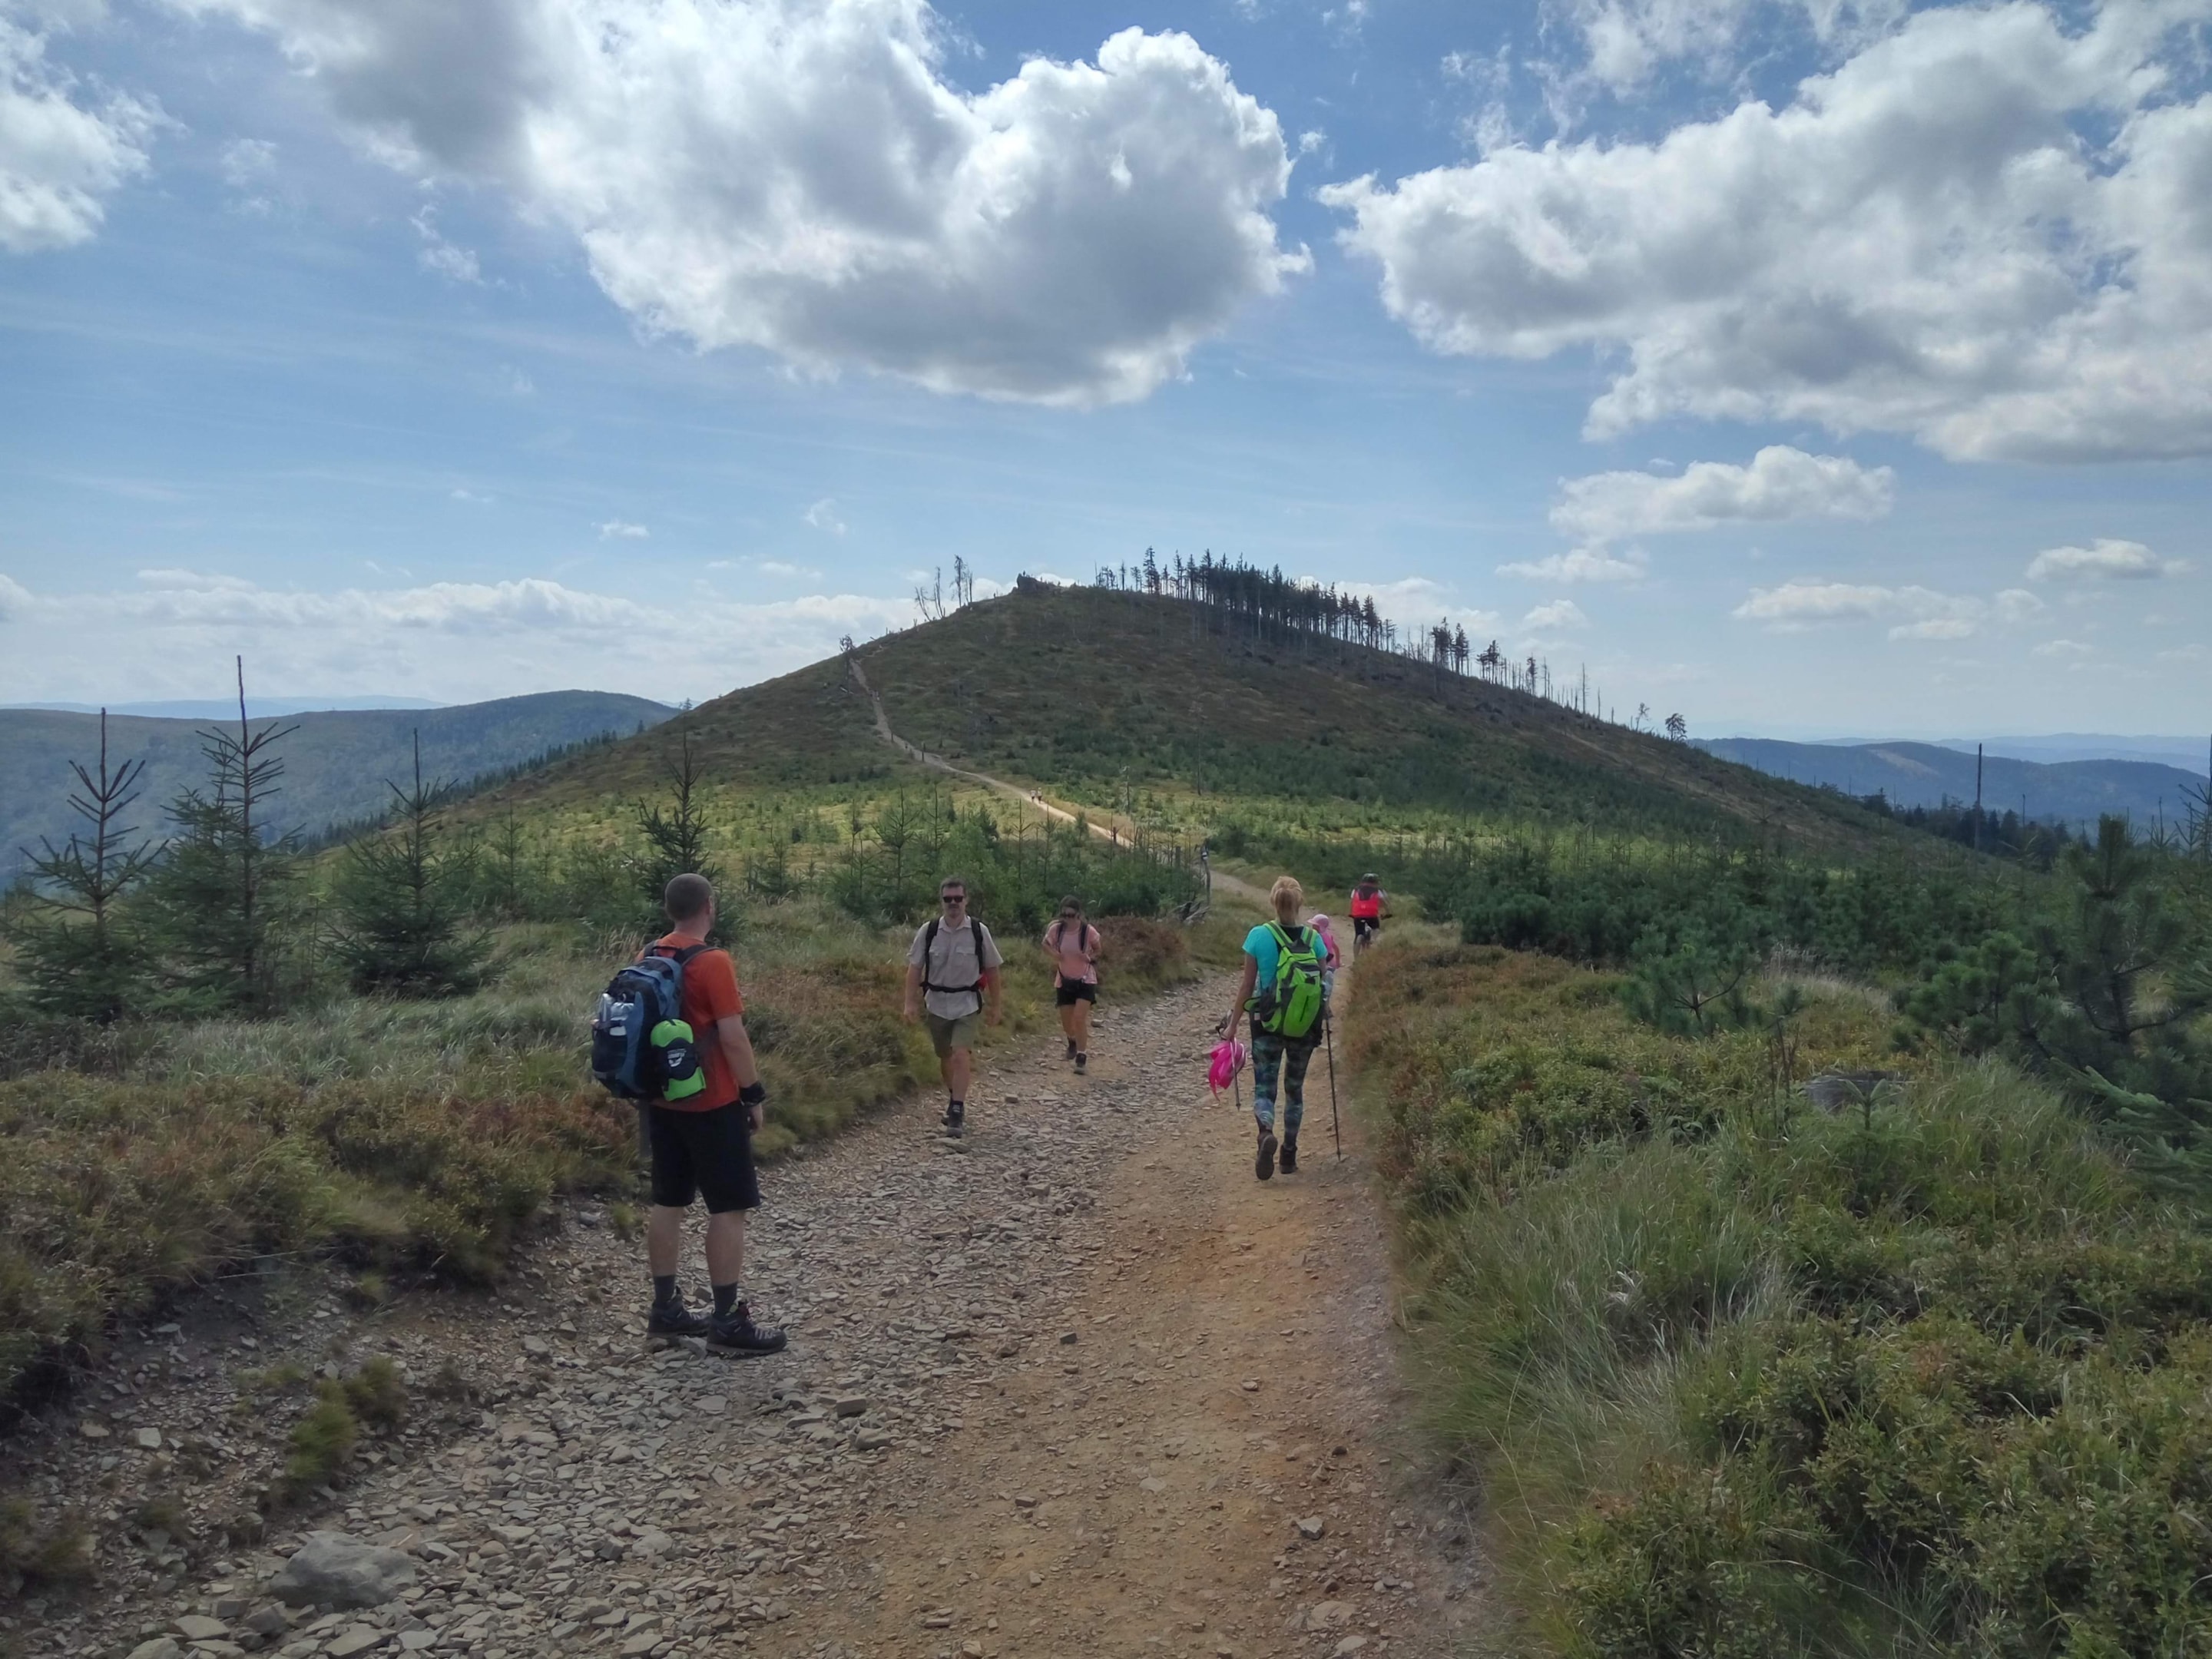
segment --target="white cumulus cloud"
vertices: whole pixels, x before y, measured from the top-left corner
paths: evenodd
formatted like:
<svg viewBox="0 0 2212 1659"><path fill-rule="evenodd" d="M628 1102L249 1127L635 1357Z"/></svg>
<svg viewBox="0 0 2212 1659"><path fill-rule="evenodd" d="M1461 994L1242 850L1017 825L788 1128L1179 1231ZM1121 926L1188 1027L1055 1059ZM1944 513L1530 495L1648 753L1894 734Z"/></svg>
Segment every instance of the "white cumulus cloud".
<svg viewBox="0 0 2212 1659"><path fill-rule="evenodd" d="M1671 416L1813 420L1835 431L1905 431L1949 457L2087 459L2212 453L2212 94L2184 91L2197 79L2184 24L2205 15L2204 0L2111 0L2082 27L2056 6L2015 1L1924 9L1830 72L1805 79L1785 107L1747 100L1722 116L1683 123L1655 141L1514 145L1384 185L1370 177L1324 188L1322 199L1352 216L1341 240L1380 266L1385 305L1435 350L1533 359L1577 348L1620 355L1621 367L1588 416L1600 435Z"/></svg>
<svg viewBox="0 0 2212 1659"><path fill-rule="evenodd" d="M1135 399L1182 373L1188 351L1307 262L1278 246L1269 212L1285 192L1291 163L1279 121L1186 34L1127 29L1105 40L1091 63L1032 59L1000 84L969 94L942 78L943 27L925 0L168 0L269 33L377 153L412 171L495 181L579 239L601 288L643 324L708 347L757 346L810 373L859 366L950 392L1076 406Z"/></svg>
<svg viewBox="0 0 2212 1659"><path fill-rule="evenodd" d="M2094 654L2094 647L2085 643L2062 638L2042 642L2034 647L2034 654L2045 658L2079 659Z"/></svg>
<svg viewBox="0 0 2212 1659"><path fill-rule="evenodd" d="M648 527L642 525L617 520L599 522L596 526L600 539L647 539L650 534Z"/></svg>
<svg viewBox="0 0 2212 1659"><path fill-rule="evenodd" d="M811 526L833 535L842 536L847 532L847 526L839 515L835 499L825 497L812 503L803 515L803 521Z"/></svg>
<svg viewBox="0 0 2212 1659"><path fill-rule="evenodd" d="M66 247L91 239L103 222L105 199L149 167L147 144L162 117L152 103L120 94L98 95L47 58L46 36L10 20L0 8L0 251L21 254Z"/></svg>
<svg viewBox="0 0 2212 1659"><path fill-rule="evenodd" d="M2183 573L2189 568L2184 560L2162 560L2143 544L2125 539L2099 538L2089 546L2065 545L2039 551L2027 568L2027 577L2032 580L2149 580Z"/></svg>
<svg viewBox="0 0 2212 1659"><path fill-rule="evenodd" d="M33 603L33 596L29 590L6 574L0 573L0 623L14 621L27 614Z"/></svg>
<svg viewBox="0 0 2212 1659"><path fill-rule="evenodd" d="M1778 522L1820 518L1872 520L1889 512L1894 494L1894 471L1887 466L1868 469L1846 458L1813 454L1787 445L1760 448L1748 465L1698 461L1676 476L1622 470L1565 480L1549 520L1555 529L1587 544L1600 544L1632 535L1709 529L1729 523Z"/></svg>

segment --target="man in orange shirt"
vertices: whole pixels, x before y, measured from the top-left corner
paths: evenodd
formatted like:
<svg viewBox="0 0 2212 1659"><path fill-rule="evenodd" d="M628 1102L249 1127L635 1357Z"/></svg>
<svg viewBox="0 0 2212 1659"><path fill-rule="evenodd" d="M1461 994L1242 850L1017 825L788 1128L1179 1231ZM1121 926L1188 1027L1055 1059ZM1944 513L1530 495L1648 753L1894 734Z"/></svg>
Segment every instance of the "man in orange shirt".
<svg viewBox="0 0 2212 1659"><path fill-rule="evenodd" d="M655 1291L647 1328L654 1336L704 1336L710 1348L747 1356L778 1352L787 1344L782 1330L754 1323L742 1286L747 1212L761 1204L751 1140L763 1124L766 1095L746 1030L733 962L726 951L703 948L715 918L714 894L706 878L685 872L668 882L663 900L672 929L647 949L664 956L693 951L684 965L681 1014L692 1029L705 1079L701 1091L679 1102L652 1102L645 1108L653 1176L646 1243ZM714 1303L711 1317L688 1310L677 1286L683 1217L700 1195L708 1209L705 1252Z"/></svg>

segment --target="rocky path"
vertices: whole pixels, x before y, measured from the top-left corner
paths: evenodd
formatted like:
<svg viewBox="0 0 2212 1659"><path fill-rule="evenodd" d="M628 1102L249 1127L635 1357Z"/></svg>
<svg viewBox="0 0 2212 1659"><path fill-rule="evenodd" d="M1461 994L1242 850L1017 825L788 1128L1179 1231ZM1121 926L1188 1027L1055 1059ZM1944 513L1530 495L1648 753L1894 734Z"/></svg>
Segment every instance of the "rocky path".
<svg viewBox="0 0 2212 1659"><path fill-rule="evenodd" d="M988 1056L963 1143L933 1133L934 1103L913 1102L768 1175L748 1279L761 1314L790 1327L790 1350L760 1361L641 1346L641 1252L586 1210L547 1250L536 1296L460 1308L441 1297L361 1331L349 1355L388 1351L420 1382L458 1348L498 1401L357 1479L331 1505L227 1558L13 1623L30 1653L220 1656L258 1649L299 1659L422 1652L494 1659L549 1653L664 1659L737 1650L778 1655L996 1656L1120 1654L1443 1656L1473 1607L1470 1545L1418 1472L1394 1368L1384 1243L1357 1145L1331 1157L1324 1064L1297 1176L1255 1182L1248 1122L1206 1099L1200 1059L1227 986L1212 982L1100 1018L1091 1078L1077 1079L1041 1037L1021 1037ZM380 1607L272 1608L264 1586L311 1528L337 1529L402 1553L414 1583ZM161 1418L162 1393L151 1387L111 1414L118 1437Z"/></svg>

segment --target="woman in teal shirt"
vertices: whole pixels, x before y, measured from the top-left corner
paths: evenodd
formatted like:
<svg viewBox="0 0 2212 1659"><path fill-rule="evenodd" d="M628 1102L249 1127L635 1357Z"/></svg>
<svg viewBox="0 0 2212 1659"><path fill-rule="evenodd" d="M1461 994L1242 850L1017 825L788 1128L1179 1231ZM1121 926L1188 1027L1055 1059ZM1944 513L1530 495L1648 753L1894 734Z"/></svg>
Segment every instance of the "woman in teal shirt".
<svg viewBox="0 0 2212 1659"><path fill-rule="evenodd" d="M1304 1115L1303 1086L1316 1041L1312 1036L1292 1041L1261 1030L1255 1021L1251 1036L1255 1088L1255 1112L1259 1131L1255 1167L1258 1180L1271 1180L1277 1168L1276 1102L1279 1083L1283 1097L1280 1168L1285 1174L1296 1173L1297 1139ZM1244 964L1238 991L1223 1029L1232 1042L1258 987L1275 985L1281 950L1274 926L1262 923L1250 930L1243 942ZM1302 886L1286 874L1275 880L1269 896L1283 933L1297 941L1306 932L1297 918L1304 905Z"/></svg>

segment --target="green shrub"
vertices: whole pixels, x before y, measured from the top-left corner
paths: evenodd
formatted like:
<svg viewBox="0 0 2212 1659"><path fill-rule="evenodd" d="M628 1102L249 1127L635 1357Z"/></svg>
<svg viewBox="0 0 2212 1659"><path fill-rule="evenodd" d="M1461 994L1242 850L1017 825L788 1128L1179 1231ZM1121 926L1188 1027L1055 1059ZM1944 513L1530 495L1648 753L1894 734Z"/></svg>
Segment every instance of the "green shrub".
<svg viewBox="0 0 2212 1659"><path fill-rule="evenodd" d="M301 1496L317 1487L333 1486L350 1465L360 1428L344 1389L337 1383L325 1382L315 1401L295 1425L289 1437L284 1478L293 1495Z"/></svg>
<svg viewBox="0 0 2212 1659"><path fill-rule="evenodd" d="M92 1571L93 1535L82 1516L73 1508L41 1515L26 1498L0 1497L0 1584L12 1577L27 1583L58 1583L85 1579Z"/></svg>
<svg viewBox="0 0 2212 1659"><path fill-rule="evenodd" d="M405 1418L409 1402L408 1391L396 1365L389 1358L378 1355L340 1383L346 1403L358 1422L386 1431L398 1426Z"/></svg>

